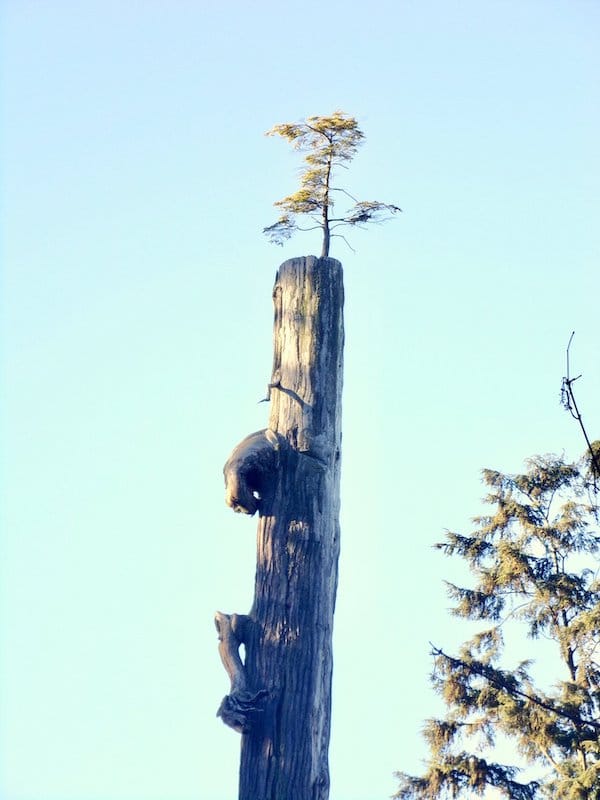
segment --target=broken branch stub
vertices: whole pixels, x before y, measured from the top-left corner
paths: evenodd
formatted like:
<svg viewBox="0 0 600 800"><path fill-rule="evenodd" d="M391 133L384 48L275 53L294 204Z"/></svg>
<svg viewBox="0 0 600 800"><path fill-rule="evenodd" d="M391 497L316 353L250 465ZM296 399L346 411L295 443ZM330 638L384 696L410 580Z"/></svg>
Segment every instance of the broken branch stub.
<svg viewBox="0 0 600 800"><path fill-rule="evenodd" d="M279 437L268 428L249 435L235 447L224 466L224 474L226 490L225 501L236 513L243 513L252 516L270 494L275 480L275 475L279 462L281 443Z"/></svg>
<svg viewBox="0 0 600 800"><path fill-rule="evenodd" d="M215 624L218 634L219 644L218 648L221 659L231 683L230 694L225 696L220 704L217 714L228 726L240 733L248 733L251 727L253 714L261 711L261 702L267 694L266 690L249 691L245 669L240 656L239 649L244 642L244 630L250 623L249 617L235 614L228 615L218 611L215 616Z"/></svg>

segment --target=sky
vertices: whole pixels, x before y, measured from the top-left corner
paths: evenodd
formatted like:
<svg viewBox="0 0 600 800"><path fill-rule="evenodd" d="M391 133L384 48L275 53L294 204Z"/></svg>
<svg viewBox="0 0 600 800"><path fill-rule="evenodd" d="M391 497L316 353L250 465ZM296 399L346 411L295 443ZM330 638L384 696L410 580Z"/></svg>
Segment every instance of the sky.
<svg viewBox="0 0 600 800"><path fill-rule="evenodd" d="M237 441L268 423L265 395L272 360L272 285L278 264L290 257L319 253L318 235L302 233L277 249L261 233L278 215L272 203L296 189L300 161L285 142L262 135L274 124L341 109L357 118L366 138L349 171L340 176L352 195L401 205L404 214L383 226L350 233L351 249L337 240L331 254L344 264L346 341L343 412L342 549L335 629L330 800L383 800L397 788L393 770L417 772L427 751L419 735L424 719L441 710L429 683L431 642L449 649L462 640L441 582L457 568L432 548L447 528L466 533L480 507L482 467L517 472L532 453L559 452L575 460L585 449L581 431L558 403L569 335L577 401L592 439L600 436L599 250L600 5L592 0L386 0L369 4L119 0L4 0L1 5L2 102L2 499L0 553L0 796L5 800L235 800L240 738L214 715L230 684L218 658L214 612L247 612L253 597L256 520L232 514L223 501L222 465Z"/></svg>

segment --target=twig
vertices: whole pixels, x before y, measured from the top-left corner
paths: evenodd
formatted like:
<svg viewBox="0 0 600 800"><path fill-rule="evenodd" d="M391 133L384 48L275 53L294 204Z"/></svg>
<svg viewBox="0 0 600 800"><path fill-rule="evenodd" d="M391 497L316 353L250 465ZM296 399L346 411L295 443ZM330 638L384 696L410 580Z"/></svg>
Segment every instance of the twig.
<svg viewBox="0 0 600 800"><path fill-rule="evenodd" d="M597 480L600 475L600 464L597 456L592 446L583 422L582 416L578 408L573 391L573 384L582 376L581 374L572 379L570 376L570 348L575 332L574 330L571 334L566 351L566 359L567 375L562 379L561 394L561 402L563 406L579 424L583 433L591 458L591 467L593 488L595 493L599 492Z"/></svg>

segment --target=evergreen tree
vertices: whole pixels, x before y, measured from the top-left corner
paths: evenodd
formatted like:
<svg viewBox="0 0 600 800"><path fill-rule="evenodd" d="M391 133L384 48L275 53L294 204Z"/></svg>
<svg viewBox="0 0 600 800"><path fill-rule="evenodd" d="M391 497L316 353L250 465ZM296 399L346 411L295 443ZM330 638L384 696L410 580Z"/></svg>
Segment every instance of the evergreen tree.
<svg viewBox="0 0 600 800"><path fill-rule="evenodd" d="M361 226L370 222L382 222L391 215L402 210L397 206L376 201L358 201L345 190L333 185L333 177L336 167L347 167L364 139L364 135L358 126L356 119L340 111L328 116L313 116L300 123L285 123L276 125L267 132L268 136L279 135L291 142L295 149L305 153L305 167L301 173L300 190L274 203L283 212L277 221L262 230L272 242L281 245L297 231L320 229L323 235L321 257L328 257L331 237L337 235L332 232L341 226ZM333 216L334 196L335 192L344 194L355 203L340 216ZM305 218L309 227L299 227L297 218Z"/></svg>
<svg viewBox="0 0 600 800"><path fill-rule="evenodd" d="M492 507L491 515L474 518L475 530L469 535L448 532L444 542L436 545L445 555L463 558L475 579L474 588L464 588L448 583L448 591L455 604L452 613L459 618L479 622L477 633L454 656L435 646L432 682L448 708L444 719L428 719L423 730L430 752L425 774L418 777L398 772L400 788L394 797L400 800L433 800L437 798L507 797L513 800L600 800L600 603L598 509L593 492L589 457L575 465L553 455L529 459L525 474L507 475L488 469L483 471L483 481L490 490L484 501ZM532 659L507 666L508 649L503 646L513 623L533 640L543 637L555 644L558 679L549 690L532 678ZM515 763L497 763L490 754L499 737L514 743Z"/></svg>

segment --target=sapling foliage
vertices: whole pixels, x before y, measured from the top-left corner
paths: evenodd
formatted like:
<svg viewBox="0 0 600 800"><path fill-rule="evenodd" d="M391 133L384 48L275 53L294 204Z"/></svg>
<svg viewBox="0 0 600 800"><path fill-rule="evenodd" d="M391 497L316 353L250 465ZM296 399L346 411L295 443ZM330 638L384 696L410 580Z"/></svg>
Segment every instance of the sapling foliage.
<svg viewBox="0 0 600 800"><path fill-rule="evenodd" d="M321 257L329 256L331 237L342 235L335 232L344 226L361 227L370 222L382 222L402 210L397 206L376 201L359 201L333 182L337 168L346 168L365 138L355 119L340 110L328 116L312 116L301 122L277 124L267 132L267 136L280 136L291 142L294 148L304 154L304 164L300 177L300 188L294 193L273 204L282 211L278 221L262 230L272 242L281 245L296 232L320 229L322 233L322 246ZM341 195L352 204L341 215L334 211L334 203Z"/></svg>

